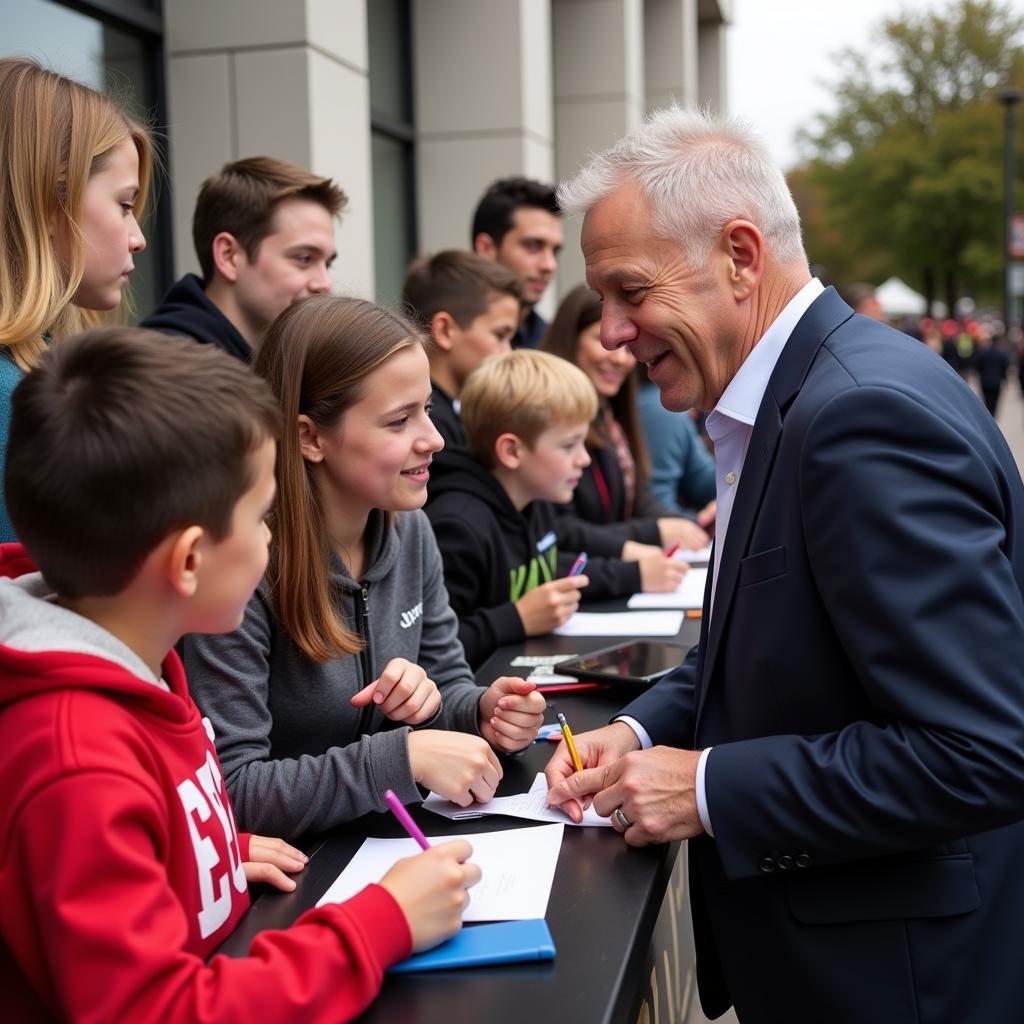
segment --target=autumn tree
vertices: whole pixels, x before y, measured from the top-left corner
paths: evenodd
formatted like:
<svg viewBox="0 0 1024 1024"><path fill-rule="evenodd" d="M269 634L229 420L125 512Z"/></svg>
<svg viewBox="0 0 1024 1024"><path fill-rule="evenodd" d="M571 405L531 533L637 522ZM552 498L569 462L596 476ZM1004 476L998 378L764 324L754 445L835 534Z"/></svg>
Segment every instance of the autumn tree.
<svg viewBox="0 0 1024 1024"><path fill-rule="evenodd" d="M997 93L1008 83L1024 85L1023 19L993 0L956 0L943 9L887 17L874 34L875 48L869 53L848 49L839 55L836 112L819 115L801 140L811 159L790 178L804 195L809 256L825 264L829 278L846 284L845 273L878 279L896 273L931 298L941 297L951 306L965 292L990 302L1000 294L1003 237L1002 210L1003 111Z"/></svg>

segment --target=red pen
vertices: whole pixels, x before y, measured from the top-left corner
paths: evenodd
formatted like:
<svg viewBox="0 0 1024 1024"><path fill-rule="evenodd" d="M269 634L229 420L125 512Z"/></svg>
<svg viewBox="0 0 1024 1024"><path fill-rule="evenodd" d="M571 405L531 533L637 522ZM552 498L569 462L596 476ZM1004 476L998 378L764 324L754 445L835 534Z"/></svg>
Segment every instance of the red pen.
<svg viewBox="0 0 1024 1024"><path fill-rule="evenodd" d="M681 544L678 542L674 544L666 551L665 556L669 558L673 557L678 550L679 551Z"/></svg>

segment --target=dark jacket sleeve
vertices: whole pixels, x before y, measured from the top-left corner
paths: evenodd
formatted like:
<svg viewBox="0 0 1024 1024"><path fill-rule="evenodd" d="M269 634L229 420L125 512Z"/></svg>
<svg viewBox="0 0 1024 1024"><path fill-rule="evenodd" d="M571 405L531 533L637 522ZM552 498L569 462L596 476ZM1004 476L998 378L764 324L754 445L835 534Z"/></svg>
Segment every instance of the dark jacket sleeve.
<svg viewBox="0 0 1024 1024"><path fill-rule="evenodd" d="M622 540L631 540L654 545L660 544L660 535L656 519L663 512L625 519L625 500L624 483L615 453L611 448L587 448L593 461L584 471L575 491L571 505L567 507L577 519L603 530L612 530L615 536L621 536ZM602 479L608 498L608 506L602 500L598 477Z"/></svg>
<svg viewBox="0 0 1024 1024"><path fill-rule="evenodd" d="M654 745L669 745L687 748L693 745L695 726L695 701L699 645L694 645L687 654L680 666L669 673L643 694L621 710L618 714L633 717L645 728Z"/></svg>
<svg viewBox="0 0 1024 1024"><path fill-rule="evenodd" d="M627 540L636 540L629 525L625 523L596 523L580 518L570 505L556 505L555 510L555 527L559 548L578 552L585 551L590 555L619 558L624 544Z"/></svg>
<svg viewBox="0 0 1024 1024"><path fill-rule="evenodd" d="M875 386L847 390L818 411L800 447L798 501L808 565L830 623L875 714L826 733L769 735L715 746L707 762L706 793L719 856L728 878L756 877L758 851L793 848L812 850L819 866L926 846L1019 821L1024 811L1024 607L1019 581L1020 559L1012 538L1020 535L1020 482L1012 480L1009 454L998 464L987 441L976 441L959 424L893 389ZM773 642L809 644L798 622Z"/></svg>
<svg viewBox="0 0 1024 1024"><path fill-rule="evenodd" d="M487 557L486 542L461 519L453 514L439 512L435 505L429 513L444 567L444 580L451 606L459 620L458 634L468 662L475 670L500 645L524 641L525 633L521 619L513 603L507 600L495 603L493 560Z"/></svg>
<svg viewBox="0 0 1024 1024"><path fill-rule="evenodd" d="M617 558L588 557L587 567L584 573L590 581L583 593L584 598L597 599L623 597L640 592L641 586L639 563L634 561L627 562ZM576 558L576 552L563 552L560 548L557 561L559 576L568 575Z"/></svg>

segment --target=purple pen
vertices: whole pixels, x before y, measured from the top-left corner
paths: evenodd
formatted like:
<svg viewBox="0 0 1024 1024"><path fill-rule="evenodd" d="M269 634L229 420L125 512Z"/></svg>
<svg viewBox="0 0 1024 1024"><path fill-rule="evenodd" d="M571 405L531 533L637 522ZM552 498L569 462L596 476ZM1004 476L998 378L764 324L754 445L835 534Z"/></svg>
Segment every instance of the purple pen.
<svg viewBox="0 0 1024 1024"><path fill-rule="evenodd" d="M588 556L586 552L582 552L577 557L568 575L571 577L579 576L586 568L588 560Z"/></svg>
<svg viewBox="0 0 1024 1024"><path fill-rule="evenodd" d="M424 850L430 849L429 842L394 792L388 788L384 795L385 800L392 812L406 831L419 845Z"/></svg>

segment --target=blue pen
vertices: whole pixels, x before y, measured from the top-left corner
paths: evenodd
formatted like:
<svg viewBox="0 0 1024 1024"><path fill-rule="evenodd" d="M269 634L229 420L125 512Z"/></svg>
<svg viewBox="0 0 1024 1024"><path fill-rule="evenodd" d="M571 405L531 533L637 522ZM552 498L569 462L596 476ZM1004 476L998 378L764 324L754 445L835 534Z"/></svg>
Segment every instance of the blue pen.
<svg viewBox="0 0 1024 1024"><path fill-rule="evenodd" d="M586 552L581 552L576 559L569 573L569 577L574 577L580 575L586 568L588 561L588 556Z"/></svg>

